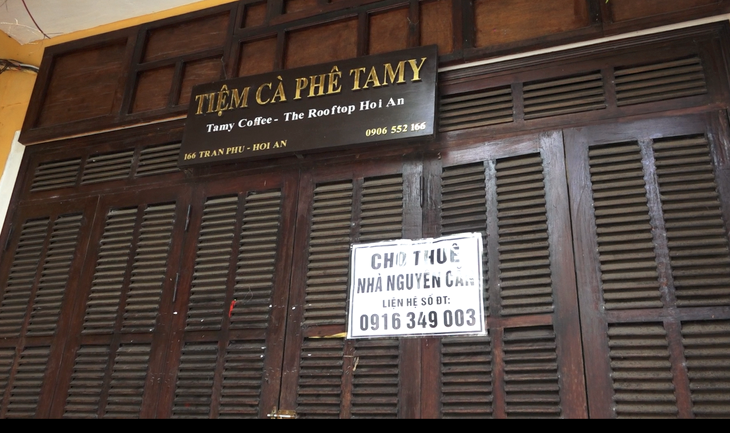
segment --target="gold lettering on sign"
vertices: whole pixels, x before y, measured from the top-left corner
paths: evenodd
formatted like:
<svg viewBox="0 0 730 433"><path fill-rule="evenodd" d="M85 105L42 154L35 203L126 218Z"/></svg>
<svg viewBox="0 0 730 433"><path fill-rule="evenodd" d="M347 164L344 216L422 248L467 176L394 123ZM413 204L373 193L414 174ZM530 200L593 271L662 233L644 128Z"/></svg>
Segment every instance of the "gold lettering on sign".
<svg viewBox="0 0 730 433"><path fill-rule="evenodd" d="M398 62L394 69L393 63L387 63L383 64L382 77L375 66L371 67L369 71L365 68L355 68L350 70L350 76L353 76L353 91L382 87L391 84L401 84L406 83L406 73L407 71L406 64L410 65L410 71L412 75L409 82L414 82L421 81L420 72L427 59L428 58L424 57L420 59L409 59ZM365 77L364 82L361 77Z"/></svg>

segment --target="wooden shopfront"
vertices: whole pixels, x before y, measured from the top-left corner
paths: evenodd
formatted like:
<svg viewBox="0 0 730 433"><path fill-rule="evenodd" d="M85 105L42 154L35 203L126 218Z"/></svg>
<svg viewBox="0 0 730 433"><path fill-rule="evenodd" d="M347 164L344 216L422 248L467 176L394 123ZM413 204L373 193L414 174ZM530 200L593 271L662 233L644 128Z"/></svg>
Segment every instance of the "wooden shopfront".
<svg viewBox="0 0 730 433"><path fill-rule="evenodd" d="M299 418L612 417L730 417L730 161L728 20L684 27L683 21L721 15L729 9L725 0L628 1L563 0L552 2L465 0L242 1L51 48L46 52L20 141L28 146L0 242L0 418L35 417L240 417L295 416ZM439 64L435 136L281 154L249 160L178 166L193 86L436 44ZM468 232L482 233L484 299L488 336L345 340L350 245L384 240L429 238ZM622 38L627 32L674 24L674 29ZM549 50L572 42L575 48Z"/></svg>

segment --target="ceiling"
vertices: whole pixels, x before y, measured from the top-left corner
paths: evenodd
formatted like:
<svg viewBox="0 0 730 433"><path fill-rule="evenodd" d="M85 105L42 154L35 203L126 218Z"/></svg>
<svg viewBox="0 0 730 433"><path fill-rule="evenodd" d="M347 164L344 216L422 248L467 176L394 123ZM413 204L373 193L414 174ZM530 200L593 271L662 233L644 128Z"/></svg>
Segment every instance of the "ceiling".
<svg viewBox="0 0 730 433"><path fill-rule="evenodd" d="M139 16L153 13L200 1L201 0L25 0L25 5L23 0L0 0L0 29L21 44L25 44L45 38L44 34L51 38L65 34Z"/></svg>

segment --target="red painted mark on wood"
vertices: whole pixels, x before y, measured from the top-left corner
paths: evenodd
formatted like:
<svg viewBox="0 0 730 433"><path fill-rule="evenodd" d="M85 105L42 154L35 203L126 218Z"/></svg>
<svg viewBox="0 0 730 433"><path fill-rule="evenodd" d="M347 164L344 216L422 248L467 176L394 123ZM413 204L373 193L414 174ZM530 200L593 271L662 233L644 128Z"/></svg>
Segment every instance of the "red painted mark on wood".
<svg viewBox="0 0 730 433"><path fill-rule="evenodd" d="M236 299L233 299L231 302L228 315L230 319L236 303Z"/></svg>

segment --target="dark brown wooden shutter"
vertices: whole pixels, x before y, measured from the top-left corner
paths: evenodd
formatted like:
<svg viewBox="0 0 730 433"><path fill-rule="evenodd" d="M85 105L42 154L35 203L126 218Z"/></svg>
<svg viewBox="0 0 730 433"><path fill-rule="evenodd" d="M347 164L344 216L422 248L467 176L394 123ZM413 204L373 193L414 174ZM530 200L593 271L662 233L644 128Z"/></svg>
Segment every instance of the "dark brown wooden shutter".
<svg viewBox="0 0 730 433"><path fill-rule="evenodd" d="M445 338L441 340L441 362L440 380L441 384L440 403L440 410L442 418L491 418L493 414L493 386L491 337L483 337Z"/></svg>
<svg viewBox="0 0 730 433"><path fill-rule="evenodd" d="M603 109L607 107L603 86L603 77L599 70L572 77L562 77L555 79L524 83L523 87L524 101L524 116L525 120Z"/></svg>
<svg viewBox="0 0 730 433"><path fill-rule="evenodd" d="M177 191L158 190L107 196L102 199L92 233L88 268L78 284L80 294L75 302L78 316L74 321L69 336L68 348L61 360L58 395L50 416L70 418L136 418L142 416L143 400L155 401L159 388L151 386L161 365L152 363L152 355L156 350L164 354L166 323L169 319L177 257L172 254L184 225L184 209Z"/></svg>
<svg viewBox="0 0 730 433"><path fill-rule="evenodd" d="M687 321L682 324L682 340L688 373L691 396L693 404L693 414L698 418L714 418L730 416L730 378L728 372L728 365L730 365L730 321L725 320L716 322L699 322Z"/></svg>
<svg viewBox="0 0 730 433"><path fill-rule="evenodd" d="M308 227L302 227L295 244L295 251L308 251L294 264L295 270L292 282L292 299L282 388L281 409L295 410L299 418L394 418L402 415L403 405L402 394L409 385L403 381L403 369L418 369L417 365L404 364L404 347L398 339L381 339L370 341L345 341L350 244L399 239L404 236L408 204L419 190L408 191L419 181L411 172L404 172L404 163L391 162L376 168L365 164L346 165L336 170L313 170L304 174L300 186L299 207L306 210Z"/></svg>
<svg viewBox="0 0 730 433"><path fill-rule="evenodd" d="M700 58L695 56L687 58L632 67L616 68L614 73L618 106L630 105L683 97L701 95L707 93L707 85L703 66Z"/></svg>
<svg viewBox="0 0 730 433"><path fill-rule="evenodd" d="M170 400L159 405L158 416L180 418L250 418L265 417L277 404L279 391L285 315L289 291L291 244L294 216L296 175L268 174L239 180L232 186L230 182L210 184L199 189L191 210L189 246L175 306L173 326L177 330L170 348L169 371L166 375L169 385L165 392Z"/></svg>
<svg viewBox="0 0 730 433"><path fill-rule="evenodd" d="M441 97L439 111L439 132L445 132L455 130L472 128L512 122L514 118L513 109L513 98L511 86L501 88L475 91Z"/></svg>
<svg viewBox="0 0 730 433"><path fill-rule="evenodd" d="M722 332L729 318L730 254L727 202L727 146L720 132L727 121L723 114L643 121L621 126L601 126L566 131L567 161L578 272L590 411L595 417L712 417L729 415L727 399L722 396L727 367L727 341Z"/></svg>
<svg viewBox="0 0 730 433"><path fill-rule="evenodd" d="M586 417L578 321L574 314L577 304L571 249L562 142L560 133L545 133L471 148L442 152L439 162L433 166L435 179L441 179L434 205L442 235L461 232L481 232L484 239L485 298L488 302L488 337L449 337L433 340L432 362L441 366L439 374L424 377L424 392L434 395L435 402L427 406L435 412L423 416L460 417Z"/></svg>
<svg viewBox="0 0 730 433"><path fill-rule="evenodd" d="M14 220L19 229L11 239L0 263L0 333L0 386L1 390L0 417L15 418L47 417L58 374L58 364L49 360L60 357L62 350L76 288L70 283L79 278L82 260L86 253L87 241L79 234L88 227L95 201L70 201L53 205L21 207Z"/></svg>
<svg viewBox="0 0 730 433"><path fill-rule="evenodd" d="M81 159L77 158L61 161L52 161L40 163L37 167L35 171L30 190L32 192L69 187L73 187L76 184L80 169L81 163Z"/></svg>

